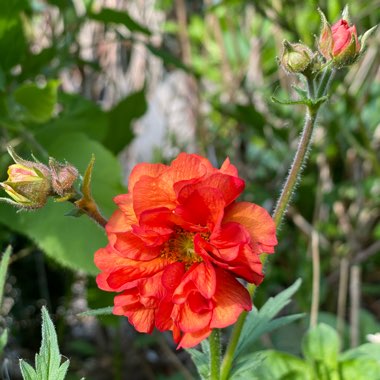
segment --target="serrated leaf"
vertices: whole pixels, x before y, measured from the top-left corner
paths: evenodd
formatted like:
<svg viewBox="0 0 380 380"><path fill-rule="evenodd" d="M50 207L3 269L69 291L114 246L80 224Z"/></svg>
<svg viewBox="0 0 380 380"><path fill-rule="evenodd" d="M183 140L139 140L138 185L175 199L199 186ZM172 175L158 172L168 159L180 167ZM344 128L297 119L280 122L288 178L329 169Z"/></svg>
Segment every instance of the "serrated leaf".
<svg viewBox="0 0 380 380"><path fill-rule="evenodd" d="M79 314L77 315L82 316L92 316L107 315L111 315L113 310L113 309L112 305L111 307L108 307L91 310L86 311Z"/></svg>
<svg viewBox="0 0 380 380"><path fill-rule="evenodd" d="M19 364L22 376L24 380L35 380L37 379L37 375L35 369L34 371L33 367L23 360L21 359L19 362Z"/></svg>
<svg viewBox="0 0 380 380"><path fill-rule="evenodd" d="M65 377L70 363L69 360L66 360L59 368L57 372L57 380L59 379L63 380Z"/></svg>
<svg viewBox="0 0 380 380"><path fill-rule="evenodd" d="M54 111L55 106L57 102L57 92L59 81L51 80L44 87L40 87L33 83L25 83L19 87L14 91L13 96L17 103L22 106L22 108L25 112L26 118L37 123L42 123L48 121L51 117Z"/></svg>
<svg viewBox="0 0 380 380"><path fill-rule="evenodd" d="M88 18L98 21L100 21L106 24L114 23L115 24L121 24L125 26L132 32L139 32L149 36L151 35L151 31L134 20L125 10L121 11L109 8L102 8L99 13L90 13Z"/></svg>
<svg viewBox="0 0 380 380"><path fill-rule="evenodd" d="M3 299L3 295L6 278L7 271L9 263L9 261L12 250L11 246L8 246L3 255L2 256L0 264L0 307Z"/></svg>
<svg viewBox="0 0 380 380"><path fill-rule="evenodd" d="M69 360L66 360L61 366L61 356L59 350L57 337L54 325L45 307L42 307L41 314L42 312L42 339L39 353L35 357L35 370L28 364L22 360L20 362L20 368L25 380L33 379L34 380L64 380L67 370L69 364Z"/></svg>
<svg viewBox="0 0 380 380"><path fill-rule="evenodd" d="M298 279L295 283L276 296L268 299L267 301L259 311L255 308L249 313L246 321L235 353L235 358L244 352L250 352L249 347L262 335L288 323L292 322L302 317L302 314L298 314L293 316L288 316L280 318L277 320L272 320L291 300L291 298L301 285L301 279Z"/></svg>
<svg viewBox="0 0 380 380"><path fill-rule="evenodd" d="M338 334L333 328L325 324L321 323L307 332L303 339L302 346L302 352L307 361L313 364L317 362L322 363L332 369L336 368L340 349L340 343Z"/></svg>
<svg viewBox="0 0 380 380"><path fill-rule="evenodd" d="M50 376L55 375L58 370L60 366L61 358L59 350L57 337L54 326L47 311L45 307L42 307L42 340L39 354L36 355L36 368L38 368L38 362L42 363L41 367L45 372L45 369Z"/></svg>
<svg viewBox="0 0 380 380"><path fill-rule="evenodd" d="M107 244L107 239L103 230L87 217L75 219L63 216L73 207L68 202L60 203L49 201L45 207L34 212L21 212L16 214L15 209L5 204L0 204L0 223L5 224L10 228L31 238L39 248L43 250L50 258L67 267L95 275L98 271L93 262L94 251ZM51 140L49 144L45 146L51 156L62 162L66 160L76 167L83 173L92 154L96 155L98 161L93 174L92 188L94 198L104 214L109 216L116 207L113 202L113 197L125 191L121 185L121 170L120 165L116 158L101 145L82 134L72 133Z"/></svg>

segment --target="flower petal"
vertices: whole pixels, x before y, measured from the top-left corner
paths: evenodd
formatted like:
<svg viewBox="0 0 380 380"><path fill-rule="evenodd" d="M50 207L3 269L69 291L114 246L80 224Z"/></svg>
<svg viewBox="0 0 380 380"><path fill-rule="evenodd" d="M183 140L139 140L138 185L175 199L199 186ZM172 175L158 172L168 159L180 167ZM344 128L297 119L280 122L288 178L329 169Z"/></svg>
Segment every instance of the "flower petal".
<svg viewBox="0 0 380 380"><path fill-rule="evenodd" d="M180 284L175 290L173 296L173 302L179 304L186 302L188 297L191 292L198 292L205 298L209 299L213 296L215 292L216 282L215 272L214 267L210 264L206 262L203 262L198 264L194 264L186 273L182 279Z"/></svg>
<svg viewBox="0 0 380 380"><path fill-rule="evenodd" d="M133 282L137 280L152 276L157 273L164 269L168 264L167 260L162 258L158 258L151 261L141 262L137 261L132 265L125 266L117 269L112 272L108 275L107 282L110 287L115 291L120 291L129 287L129 283Z"/></svg>
<svg viewBox="0 0 380 380"><path fill-rule="evenodd" d="M212 316L212 311L209 310L202 313L198 313L193 311L188 303L184 303L180 308L178 327L184 332L196 332L205 328L208 327Z"/></svg>
<svg viewBox="0 0 380 380"><path fill-rule="evenodd" d="M223 223L230 222L236 222L241 224L246 228L250 235L253 243L258 243L261 250L261 252L270 253L274 253L274 246L277 245L276 228L273 220L267 211L258 205L247 202L238 202L232 204L227 208L223 219Z"/></svg>
<svg viewBox="0 0 380 380"><path fill-rule="evenodd" d="M212 331L210 328L207 327L204 329L196 332L183 334L182 338L181 338L177 347L177 349L184 348L190 348L195 346L205 339L210 335Z"/></svg>
<svg viewBox="0 0 380 380"><path fill-rule="evenodd" d="M215 306L210 324L210 328L223 328L235 323L243 310L251 310L252 306L252 302L249 294L245 287L238 282L235 278L225 271L220 269L216 269L217 283L215 295Z"/></svg>
<svg viewBox="0 0 380 380"><path fill-rule="evenodd" d="M238 177L238 172L236 167L230 163L230 162L229 158L226 158L226 159L223 163L220 169L220 172L234 177Z"/></svg>
<svg viewBox="0 0 380 380"><path fill-rule="evenodd" d="M133 205L134 211L138 217L144 211L158 208L165 207L171 210L175 208L176 204L176 197L172 187L168 186L168 184L164 182L159 178L155 178L146 176L143 176L134 186Z"/></svg>
<svg viewBox="0 0 380 380"><path fill-rule="evenodd" d="M145 163L141 163L136 165L132 171L128 180L128 189L130 193L133 193L135 184L139 181L142 176L147 176L151 177L156 178L161 174L169 169L168 165L160 164Z"/></svg>
<svg viewBox="0 0 380 380"><path fill-rule="evenodd" d="M181 196L182 190L177 200L181 203L175 210L175 214L181 217L185 221L196 226L206 226L211 230L213 230L215 225L220 223L220 221L223 215L225 204L222 194L218 189L207 187L203 187L197 189L183 197Z"/></svg>
<svg viewBox="0 0 380 380"><path fill-rule="evenodd" d="M147 245L142 239L131 232L122 233L116 234L116 240L112 247L122 256L134 260L138 260L147 261L151 260L159 256L160 252L160 247L152 247Z"/></svg>

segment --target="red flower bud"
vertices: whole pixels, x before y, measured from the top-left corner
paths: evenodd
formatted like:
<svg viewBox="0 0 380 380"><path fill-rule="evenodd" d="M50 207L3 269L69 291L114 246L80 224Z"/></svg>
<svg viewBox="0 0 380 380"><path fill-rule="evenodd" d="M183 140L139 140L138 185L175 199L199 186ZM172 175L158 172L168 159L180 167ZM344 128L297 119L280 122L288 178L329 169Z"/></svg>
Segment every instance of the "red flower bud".
<svg viewBox="0 0 380 380"><path fill-rule="evenodd" d="M318 44L320 53L325 57L327 61L332 61L333 65L338 68L350 65L354 63L358 57L360 52L360 46L355 25L350 25L348 18L348 11L346 8L344 14L347 15L347 19L344 17L337 22L331 27L323 13L320 11L322 22L322 27Z"/></svg>

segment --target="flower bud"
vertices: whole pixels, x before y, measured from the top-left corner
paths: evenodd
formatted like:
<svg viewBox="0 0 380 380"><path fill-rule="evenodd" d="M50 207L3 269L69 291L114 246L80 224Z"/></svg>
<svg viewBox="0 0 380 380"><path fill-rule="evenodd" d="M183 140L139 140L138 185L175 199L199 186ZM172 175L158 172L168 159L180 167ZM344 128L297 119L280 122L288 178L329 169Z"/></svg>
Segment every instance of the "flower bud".
<svg viewBox="0 0 380 380"><path fill-rule="evenodd" d="M13 200L14 201L9 200L9 202L21 208L32 209L42 208L46 203L47 199L51 192L50 178L49 169L44 165L40 163L36 163L20 159L15 155L13 151L10 151L11 156L15 160L16 164L10 165L8 169L8 179L0 184L0 185Z"/></svg>
<svg viewBox="0 0 380 380"><path fill-rule="evenodd" d="M65 196L69 193L73 192L73 185L79 174L77 169L73 166L67 163L63 164L58 162L55 159L51 158L49 160L49 166L51 170L51 175L52 187L54 192L61 196Z"/></svg>
<svg viewBox="0 0 380 380"><path fill-rule="evenodd" d="M282 55L280 61L282 66L286 72L291 73L305 73L309 69L311 64L313 60L313 54L311 50L306 46L300 43L295 43L293 44L285 40L283 43L283 50Z"/></svg>
<svg viewBox="0 0 380 380"><path fill-rule="evenodd" d="M337 22L331 27L323 13L320 11L322 22L322 26L318 44L319 46L319 50L328 62L332 60L332 64L337 68L339 68L353 64L358 58L360 51L360 46L355 25L350 25L349 21L348 10L346 7L343 14L345 16Z"/></svg>

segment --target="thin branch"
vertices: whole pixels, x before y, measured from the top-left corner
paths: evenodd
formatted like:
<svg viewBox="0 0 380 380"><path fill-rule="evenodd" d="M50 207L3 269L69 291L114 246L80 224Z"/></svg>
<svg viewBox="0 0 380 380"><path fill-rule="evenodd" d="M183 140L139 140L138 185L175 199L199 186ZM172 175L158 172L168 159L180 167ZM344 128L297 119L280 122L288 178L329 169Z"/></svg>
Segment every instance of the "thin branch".
<svg viewBox="0 0 380 380"><path fill-rule="evenodd" d="M313 230L312 235L311 243L312 257L312 262L313 266L312 267L313 272L312 289L312 300L310 316L310 327L316 327L318 320L319 301L320 285L320 265L319 242L319 236L317 231Z"/></svg>
<svg viewBox="0 0 380 380"><path fill-rule="evenodd" d="M361 286L360 273L360 267L356 265L351 267L350 275L351 273L350 288L350 298L351 302L350 313L350 344L352 348L359 346L359 322L360 300L360 294L361 294L360 290Z"/></svg>

